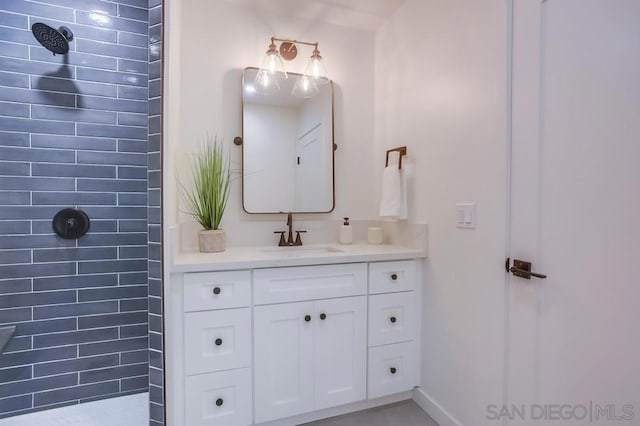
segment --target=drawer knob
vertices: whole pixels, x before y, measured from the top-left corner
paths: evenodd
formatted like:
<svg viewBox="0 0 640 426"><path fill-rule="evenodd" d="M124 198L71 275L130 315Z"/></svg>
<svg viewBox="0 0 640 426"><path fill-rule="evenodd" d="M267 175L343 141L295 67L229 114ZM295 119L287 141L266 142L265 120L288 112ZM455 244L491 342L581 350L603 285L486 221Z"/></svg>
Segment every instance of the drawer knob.
<svg viewBox="0 0 640 426"><path fill-rule="evenodd" d="M395 367L391 367L390 370L391 374L396 374L397 370Z"/></svg>
<svg viewBox="0 0 640 426"><path fill-rule="evenodd" d="M304 318L304 319L306 322L310 322L311 321L311 317L310 315L306 315Z"/></svg>
<svg viewBox="0 0 640 426"><path fill-rule="evenodd" d="M391 274L391 279L394 281L398 279L398 275L396 273L392 273L394 274Z"/></svg>
<svg viewBox="0 0 640 426"><path fill-rule="evenodd" d="M395 324L397 320L398 319L394 316L393 316L391 317L390 318L390 322Z"/></svg>
<svg viewBox="0 0 640 426"><path fill-rule="evenodd" d="M221 346L223 342L224 341L220 338L216 338L215 341L215 345L217 346Z"/></svg>
<svg viewBox="0 0 640 426"><path fill-rule="evenodd" d="M326 315L327 314L324 313L320 314L320 318L321 320L325 320L326 319Z"/></svg>
<svg viewBox="0 0 640 426"><path fill-rule="evenodd" d="M218 295L222 292L221 291L220 287L214 287L213 292L214 295Z"/></svg>
<svg viewBox="0 0 640 426"><path fill-rule="evenodd" d="M224 402L222 398L218 398L215 403L217 404L215 405L219 407L222 406Z"/></svg>

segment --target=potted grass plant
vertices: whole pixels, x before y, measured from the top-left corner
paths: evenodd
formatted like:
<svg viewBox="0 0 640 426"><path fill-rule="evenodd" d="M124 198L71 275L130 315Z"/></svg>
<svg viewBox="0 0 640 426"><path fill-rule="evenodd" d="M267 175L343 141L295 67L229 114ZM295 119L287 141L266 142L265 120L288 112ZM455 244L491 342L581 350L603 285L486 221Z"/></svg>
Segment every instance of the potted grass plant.
<svg viewBox="0 0 640 426"><path fill-rule="evenodd" d="M226 247L226 238L225 231L219 228L226 206L229 194L230 182L230 171L229 158L225 156L222 142L216 137L207 136L206 141L198 153L194 155L191 165L192 183L191 189L182 188L183 197L186 205L187 211L203 228L199 234L199 251L208 253L225 251Z"/></svg>

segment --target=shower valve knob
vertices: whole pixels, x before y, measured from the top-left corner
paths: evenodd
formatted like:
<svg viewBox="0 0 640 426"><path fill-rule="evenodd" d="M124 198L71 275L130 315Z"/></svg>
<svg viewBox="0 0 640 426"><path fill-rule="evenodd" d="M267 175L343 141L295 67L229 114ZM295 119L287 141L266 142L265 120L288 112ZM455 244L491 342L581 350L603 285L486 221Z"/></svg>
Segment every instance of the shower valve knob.
<svg viewBox="0 0 640 426"><path fill-rule="evenodd" d="M52 223L53 229L58 236L65 239L77 239L85 235L89 231L90 225L90 220L87 214L82 210L70 208L60 210L54 217Z"/></svg>

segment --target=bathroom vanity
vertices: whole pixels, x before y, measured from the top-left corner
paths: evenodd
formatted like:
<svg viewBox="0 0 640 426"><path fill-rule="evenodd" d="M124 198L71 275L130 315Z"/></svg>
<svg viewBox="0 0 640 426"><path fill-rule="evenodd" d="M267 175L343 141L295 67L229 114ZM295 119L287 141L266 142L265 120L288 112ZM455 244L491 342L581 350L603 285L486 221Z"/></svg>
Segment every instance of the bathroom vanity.
<svg viewBox="0 0 640 426"><path fill-rule="evenodd" d="M167 423L173 426L295 425L410 398L419 381L422 262L427 250L394 245L307 245L307 240L325 241L339 226L331 220L312 220L294 228L292 214L319 214L332 212L336 204L334 159L335 153L333 83L319 85L316 96L299 98L293 95L295 83L305 76L293 73L279 83L280 90L271 96L259 93L259 69L248 67L242 74L242 134L233 140L242 151L242 205L246 214L277 215L287 212L288 233L271 228L269 221L260 226L256 220L244 221L241 233L254 241L273 240L272 233L281 234L279 245L292 247L230 247L224 252L208 254L184 250L196 239L187 222L177 225L169 238L180 251L167 254L165 294L165 350ZM389 240L426 248L426 225L387 224Z"/></svg>
<svg viewBox="0 0 640 426"><path fill-rule="evenodd" d="M293 425L410 398L412 389L419 384L419 335L421 260L425 255L423 250L387 245L363 245L343 246L324 245L296 247L232 248L216 255L195 253L176 256L171 266L166 322L167 379L169 383L167 397L169 423L173 425L204 426L236 426L256 424Z"/></svg>

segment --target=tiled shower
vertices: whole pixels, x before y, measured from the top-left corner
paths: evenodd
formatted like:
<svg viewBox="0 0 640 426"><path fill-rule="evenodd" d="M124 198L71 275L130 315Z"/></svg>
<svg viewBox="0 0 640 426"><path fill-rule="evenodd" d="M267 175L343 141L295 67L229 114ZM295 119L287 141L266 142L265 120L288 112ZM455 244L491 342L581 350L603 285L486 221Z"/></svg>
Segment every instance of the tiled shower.
<svg viewBox="0 0 640 426"><path fill-rule="evenodd" d="M16 326L15 334L0 356L0 418L106 398L150 391L152 424L163 423L161 235L161 56L162 0L4 0L0 2L0 327ZM52 232L52 217L64 207L84 210L91 220L90 232L78 239L62 239ZM74 31L68 55L54 55L37 42L30 30L36 21L58 28L64 25Z"/></svg>

